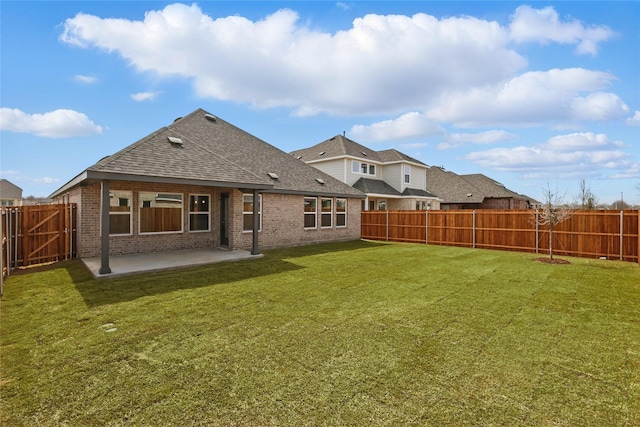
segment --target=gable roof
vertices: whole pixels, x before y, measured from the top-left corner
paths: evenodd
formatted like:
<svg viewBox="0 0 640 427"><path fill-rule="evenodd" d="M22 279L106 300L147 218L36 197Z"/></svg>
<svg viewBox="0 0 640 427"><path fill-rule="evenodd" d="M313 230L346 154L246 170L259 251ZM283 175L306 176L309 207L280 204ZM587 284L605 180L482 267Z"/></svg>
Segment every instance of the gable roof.
<svg viewBox="0 0 640 427"><path fill-rule="evenodd" d="M291 153L294 157L305 162L311 162L333 158L347 156L364 159L376 162L383 162L380 158L379 153L364 146L341 135L337 135L309 148L297 150Z"/></svg>
<svg viewBox="0 0 640 427"><path fill-rule="evenodd" d="M318 170L297 160L288 154L202 109L198 109L117 152L98 161L49 196L54 197L83 182L105 179L117 180L185 184L262 190L268 192L295 194L314 194L364 198L361 192Z"/></svg>
<svg viewBox="0 0 640 427"><path fill-rule="evenodd" d="M438 195L446 203L482 203L484 196L480 191L467 181L460 176L450 171L446 171L442 168L433 166L427 170L427 191Z"/></svg>
<svg viewBox="0 0 640 427"><path fill-rule="evenodd" d="M460 176L485 194L485 197L490 198L513 198L517 199L528 200L528 197L516 193L508 189L502 184L482 174L467 174Z"/></svg>
<svg viewBox="0 0 640 427"><path fill-rule="evenodd" d="M508 189L502 184L482 174L475 174L459 175L435 166L428 169L427 174L427 190L439 195L444 201L443 203L482 203L485 198L511 198L525 200L533 200L526 196L521 195Z"/></svg>

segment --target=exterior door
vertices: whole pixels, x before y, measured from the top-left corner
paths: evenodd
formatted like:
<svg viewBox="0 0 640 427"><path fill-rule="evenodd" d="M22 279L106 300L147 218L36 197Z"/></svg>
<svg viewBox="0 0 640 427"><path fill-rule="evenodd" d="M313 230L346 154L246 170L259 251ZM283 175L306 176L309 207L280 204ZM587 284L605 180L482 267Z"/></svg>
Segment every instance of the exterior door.
<svg viewBox="0 0 640 427"><path fill-rule="evenodd" d="M220 200L220 246L228 246L229 244L229 193L222 193Z"/></svg>

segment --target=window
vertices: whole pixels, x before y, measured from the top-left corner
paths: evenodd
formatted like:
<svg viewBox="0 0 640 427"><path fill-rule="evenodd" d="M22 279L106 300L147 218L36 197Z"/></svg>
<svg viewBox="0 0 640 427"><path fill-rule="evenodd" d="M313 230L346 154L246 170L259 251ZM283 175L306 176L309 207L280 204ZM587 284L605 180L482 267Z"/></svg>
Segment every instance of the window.
<svg viewBox="0 0 640 427"><path fill-rule="evenodd" d="M321 201L321 228L328 228L332 227L333 223L333 199L327 199L323 198Z"/></svg>
<svg viewBox="0 0 640 427"><path fill-rule="evenodd" d="M110 200L109 205L109 235L131 235L132 203L131 204L132 194L130 191L111 191L109 195Z"/></svg>
<svg viewBox="0 0 640 427"><path fill-rule="evenodd" d="M386 210L386 200L379 200L378 203L378 210Z"/></svg>
<svg viewBox="0 0 640 427"><path fill-rule="evenodd" d="M317 198L304 198L304 228L306 229L317 228Z"/></svg>
<svg viewBox="0 0 640 427"><path fill-rule="evenodd" d="M150 233L174 233L183 231L183 195L174 193L156 193L142 192L139 194L140 204L140 222L139 226L141 234Z"/></svg>
<svg viewBox="0 0 640 427"><path fill-rule="evenodd" d="M193 232L202 231L210 231L210 199L209 195L189 195L189 231Z"/></svg>
<svg viewBox="0 0 640 427"><path fill-rule="evenodd" d="M410 183L410 181L411 167L408 165L404 165L404 183Z"/></svg>
<svg viewBox="0 0 640 427"><path fill-rule="evenodd" d="M352 172L355 173L364 174L375 175L375 165L366 163L362 163L357 161L352 161Z"/></svg>
<svg viewBox="0 0 640 427"><path fill-rule="evenodd" d="M253 231L253 194L243 194L243 231ZM258 220L259 226L258 231L261 231L262 225L261 207L262 205L262 196L260 193L258 203Z"/></svg>
<svg viewBox="0 0 640 427"><path fill-rule="evenodd" d="M336 227L346 227L346 213L347 199L336 199L336 210L335 214L336 218Z"/></svg>

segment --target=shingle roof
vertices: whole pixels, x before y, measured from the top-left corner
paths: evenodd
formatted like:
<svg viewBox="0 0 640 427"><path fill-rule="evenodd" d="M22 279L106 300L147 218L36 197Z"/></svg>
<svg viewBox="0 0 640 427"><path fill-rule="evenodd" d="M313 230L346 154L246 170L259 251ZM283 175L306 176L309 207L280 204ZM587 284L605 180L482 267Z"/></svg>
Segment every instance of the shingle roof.
<svg viewBox="0 0 640 427"><path fill-rule="evenodd" d="M409 156L394 149L378 151L372 150L342 135L337 135L320 143L308 148L298 150L291 153L294 157L306 162L310 162L338 157L349 156L365 160L382 163L389 163L403 161L411 162L426 166L423 162Z"/></svg>
<svg viewBox="0 0 640 427"><path fill-rule="evenodd" d="M432 167L427 170L427 190L440 196L444 201L444 203L481 203L486 198L510 198L528 200L532 199L507 189L504 185L482 174L477 174L459 175L438 167Z"/></svg>
<svg viewBox="0 0 640 427"><path fill-rule="evenodd" d="M431 193L436 194L447 203L481 203L484 199L482 192L460 176L452 172L446 171L441 168L433 166L427 170L427 190Z"/></svg>
<svg viewBox="0 0 640 427"><path fill-rule="evenodd" d="M516 193L508 189L502 184L482 174L469 174L465 175L461 175L461 177L480 190L488 198L513 198L526 200L528 197Z"/></svg>
<svg viewBox="0 0 640 427"><path fill-rule="evenodd" d="M128 146L118 152L99 161L55 192L53 196L91 177L99 178L164 182L187 183L214 186L230 186L242 188L255 188L270 192L297 194L312 194L357 197L365 197L361 192L322 172L300 161L271 145L217 117L199 108L190 114ZM181 143L170 143L168 137L178 138ZM269 173L275 174L277 179L270 177Z"/></svg>
<svg viewBox="0 0 640 427"><path fill-rule="evenodd" d="M381 159L384 163L388 163L402 161L406 161L416 163L424 166L428 166L421 161L407 155L394 149L389 149L387 150L379 151L378 153Z"/></svg>
<svg viewBox="0 0 640 427"><path fill-rule="evenodd" d="M398 191L385 182L385 181L367 178L360 178L354 183L353 187L363 192L363 193L396 196L400 197L403 194Z"/></svg>
<svg viewBox="0 0 640 427"><path fill-rule="evenodd" d="M317 160L345 156L345 155L377 162L381 162L379 153L364 146L341 135L337 135L320 143L308 148L297 150L291 153L294 157L306 162L311 162Z"/></svg>
<svg viewBox="0 0 640 427"><path fill-rule="evenodd" d="M405 189L402 193L403 196L427 197L433 198L437 198L439 197L435 195L424 190L418 189L409 188L405 188Z"/></svg>

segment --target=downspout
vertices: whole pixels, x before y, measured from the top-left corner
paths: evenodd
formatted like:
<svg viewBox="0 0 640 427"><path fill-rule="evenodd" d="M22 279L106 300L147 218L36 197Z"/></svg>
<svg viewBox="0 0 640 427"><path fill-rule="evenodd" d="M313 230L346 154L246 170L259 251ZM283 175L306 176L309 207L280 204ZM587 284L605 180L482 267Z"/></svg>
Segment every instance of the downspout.
<svg viewBox="0 0 640 427"><path fill-rule="evenodd" d="M101 266L99 270L99 274L110 274L111 270L109 264L109 255L110 250L109 241L109 232L110 228L109 213L110 202L109 195L109 180L103 180L101 184Z"/></svg>
<svg viewBox="0 0 640 427"><path fill-rule="evenodd" d="M253 220L252 243L252 248L251 255L259 255L258 238L259 227L260 223L259 212L259 193L257 189L253 189Z"/></svg>

